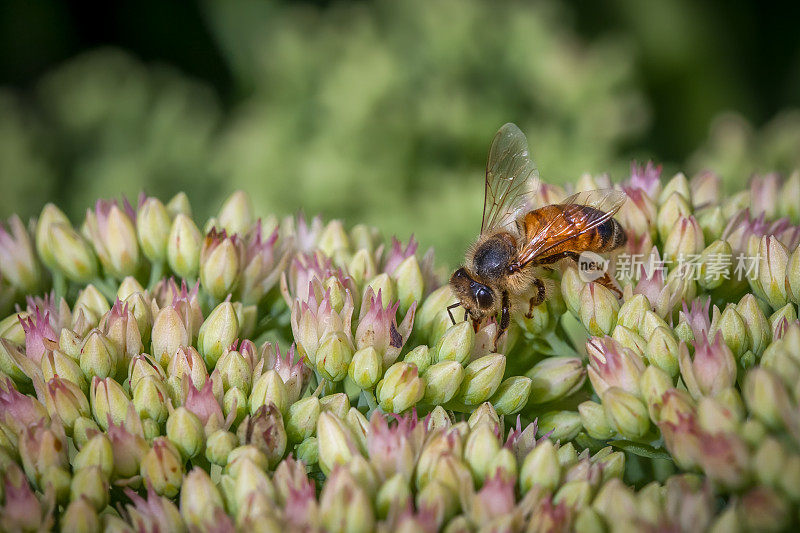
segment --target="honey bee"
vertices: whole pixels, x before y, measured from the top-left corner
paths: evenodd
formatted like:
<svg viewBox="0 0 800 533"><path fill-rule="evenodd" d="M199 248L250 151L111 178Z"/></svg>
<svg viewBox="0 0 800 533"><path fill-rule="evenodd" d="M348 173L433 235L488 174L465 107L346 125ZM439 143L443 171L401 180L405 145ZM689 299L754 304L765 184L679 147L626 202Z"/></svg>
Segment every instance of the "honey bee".
<svg viewBox="0 0 800 533"><path fill-rule="evenodd" d="M542 271L562 260L577 260L580 253L588 251L599 253L610 252L625 244L626 236L622 227L613 217L625 201L626 193L610 189L583 192L570 196L561 203L533 209L532 198L540 184L536 166L529 156L527 139L516 125L507 123L497 132L490 147L485 174L485 196L480 236L466 253L465 264L452 274L449 283L459 302L448 307L451 320L455 323L451 310L461 305L465 310L464 320L470 317L476 330L484 319L501 315L494 345L510 324L511 313L521 311L530 318L535 307L547 299L553 283L541 276ZM602 277L596 280L621 295L606 272Z"/></svg>

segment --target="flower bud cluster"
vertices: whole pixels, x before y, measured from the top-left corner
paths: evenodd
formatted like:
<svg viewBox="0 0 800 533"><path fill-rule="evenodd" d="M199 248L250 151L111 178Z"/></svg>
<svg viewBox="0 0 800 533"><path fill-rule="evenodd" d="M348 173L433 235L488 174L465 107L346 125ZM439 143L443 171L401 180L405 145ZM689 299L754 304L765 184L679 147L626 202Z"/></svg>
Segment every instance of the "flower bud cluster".
<svg viewBox="0 0 800 533"><path fill-rule="evenodd" d="M541 274L549 298L540 305L517 312L502 336L495 317L476 325L465 319L450 288L434 274L432 252L419 257L417 241L383 243L377 229L316 218L258 219L248 196L238 191L205 223L194 220L185 194L165 203L142 195L137 204L100 200L77 227L52 204L27 228L17 216L0 226L0 288L19 306L0 323L0 530L67 529L86 531L380 530L475 531L654 529L686 530L783 529L796 525L800 488L800 320L800 228L796 208L781 197L798 189L799 173L784 181L773 175L754 178L750 190L725 198L718 176L708 172L660 181L661 167L635 165L621 189L628 195L616 216L626 231L627 245L608 265L616 281L589 280L571 264ZM546 185L536 192L533 205L546 205L567 198L569 188ZM579 191L612 187L609 177L584 175L573 187ZM757 258L738 276L737 253ZM627 267L622 252L643 261Z"/></svg>

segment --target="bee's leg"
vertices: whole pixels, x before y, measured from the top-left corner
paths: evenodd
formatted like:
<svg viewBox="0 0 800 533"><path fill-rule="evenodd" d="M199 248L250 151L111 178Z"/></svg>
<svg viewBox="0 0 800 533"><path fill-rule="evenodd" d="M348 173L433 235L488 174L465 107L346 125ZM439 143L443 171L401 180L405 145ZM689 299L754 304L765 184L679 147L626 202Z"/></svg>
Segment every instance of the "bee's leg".
<svg viewBox="0 0 800 533"><path fill-rule="evenodd" d="M502 335L508 328L510 324L510 306L508 293L504 291L502 294L502 302L501 319L494 340L493 350L497 352L497 345L499 340Z"/></svg>
<svg viewBox="0 0 800 533"><path fill-rule="evenodd" d="M534 308L544 302L546 293L544 283L538 278L534 278L533 283L537 290L536 295L532 297L529 301L529 311L524 315L529 319L533 317L533 312Z"/></svg>
<svg viewBox="0 0 800 533"><path fill-rule="evenodd" d="M447 307L447 311L453 325L457 324L452 313L451 310L461 305L460 303L454 303L456 304L452 304ZM465 312L466 314L466 309Z"/></svg>
<svg viewBox="0 0 800 533"><path fill-rule="evenodd" d="M616 294L618 298L622 298L623 294L615 285L613 281L608 272L605 272L603 276L594 281L604 286L609 289Z"/></svg>
<svg viewBox="0 0 800 533"><path fill-rule="evenodd" d="M468 312L465 308L464 312L464 316L463 321L466 322L468 318Z"/></svg>

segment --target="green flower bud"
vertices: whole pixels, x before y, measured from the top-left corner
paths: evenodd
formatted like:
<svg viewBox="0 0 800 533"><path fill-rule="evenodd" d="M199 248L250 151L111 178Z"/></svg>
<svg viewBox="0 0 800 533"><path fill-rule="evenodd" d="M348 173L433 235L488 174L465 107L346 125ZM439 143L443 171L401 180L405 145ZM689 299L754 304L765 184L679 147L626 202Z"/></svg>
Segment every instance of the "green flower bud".
<svg viewBox="0 0 800 533"><path fill-rule="evenodd" d="M114 459L112 446L108 437L102 433L97 433L85 442L79 451L71 461L73 470L75 472L95 466L99 468L103 475L103 479L109 479L114 470Z"/></svg>
<svg viewBox="0 0 800 533"><path fill-rule="evenodd" d="M176 447L166 438L158 437L153 442L153 447L144 457L141 463L141 475L153 488L159 494L173 499L179 492L183 479L183 463Z"/></svg>
<svg viewBox="0 0 800 533"><path fill-rule="evenodd" d="M561 282L560 286L563 299L568 310L575 316L580 316L581 302L581 294L586 284L581 278L577 269L573 266L568 266L563 270Z"/></svg>
<svg viewBox="0 0 800 533"><path fill-rule="evenodd" d="M777 439L770 437L764 440L757 449L753 458L753 469L756 479L762 484L770 486L777 487L779 481L783 474L783 468L787 459L784 448Z"/></svg>
<svg viewBox="0 0 800 533"><path fill-rule="evenodd" d="M550 433L550 439L557 441L566 442L575 438L582 428L581 425L581 418L578 412L565 410L563 411L550 411L540 416L538 420L538 428L537 435L540 437Z"/></svg>
<svg viewBox="0 0 800 533"><path fill-rule="evenodd" d="M557 298L558 294L554 294L553 299L532 308L530 312L530 318L527 314L516 316L516 322L521 328L528 333L535 336L540 336L546 334L554 323L551 320L550 309L551 305L558 305L553 303Z"/></svg>
<svg viewBox="0 0 800 533"><path fill-rule="evenodd" d="M663 402L663 396L666 391L673 388L673 379L663 370L655 366L648 366L640 377L640 387L641 395L647 406L652 420L657 423L659 419L657 415Z"/></svg>
<svg viewBox="0 0 800 533"><path fill-rule="evenodd" d="M418 262L415 256L411 255L402 261L397 267L392 275L397 287L397 298L400 304L400 313L405 314L414 302L421 302L424 292L424 279Z"/></svg>
<svg viewBox="0 0 800 533"><path fill-rule="evenodd" d="M644 335L640 328L646 313L651 310L650 304L644 295L638 294L627 300L620 306L617 318L617 324L625 327L637 333L647 340L648 336Z"/></svg>
<svg viewBox="0 0 800 533"><path fill-rule="evenodd" d="M88 210L84 227L84 233L93 245L105 273L119 279L135 274L139 265L139 249L135 225L130 216L114 202L99 201L94 210Z"/></svg>
<svg viewBox="0 0 800 533"><path fill-rule="evenodd" d="M464 377L457 395L458 399L468 405L477 405L489 399L498 389L505 371L506 359L503 354L491 354L475 360L465 368Z"/></svg>
<svg viewBox="0 0 800 533"><path fill-rule="evenodd" d="M237 387L233 387L227 390L223 397L222 406L223 412L226 418L233 413L234 424L237 424L243 420L248 413L248 403L246 394L242 390ZM273 406L275 405L271 403L267 405Z"/></svg>
<svg viewBox="0 0 800 533"><path fill-rule="evenodd" d="M664 243L663 249L664 261L671 262L685 260L692 256L700 253L705 247L702 230L694 217L690 216L686 217L682 216L676 220L675 225L669 233Z"/></svg>
<svg viewBox="0 0 800 533"><path fill-rule="evenodd" d="M252 445L243 445L232 450L228 457L228 462L226 466L225 472L235 479L254 470L259 471L265 471L269 469L269 460L262 450Z"/></svg>
<svg viewBox="0 0 800 533"><path fill-rule="evenodd" d="M209 315L200 328L197 341L198 350L206 362L209 369L213 369L221 356L235 341L239 333L239 323L233 305L227 301L219 304Z"/></svg>
<svg viewBox="0 0 800 533"><path fill-rule="evenodd" d="M733 353L734 357L738 358L751 347L751 343L748 337L747 326L743 319L736 310L735 306L729 305L722 313L715 329L713 324L709 332L709 338L713 338L717 332L721 333L724 341Z"/></svg>
<svg viewBox="0 0 800 533"><path fill-rule="evenodd" d="M433 362L431 350L425 345L420 345L412 350L404 357L403 361L407 362L407 363L416 365L420 373L424 373Z"/></svg>
<svg viewBox="0 0 800 533"><path fill-rule="evenodd" d="M86 377L89 379L96 377L103 379L114 375L117 370L117 366L120 361L120 355L111 341L97 329L96 329L91 331L85 339L81 348L80 361L80 367Z"/></svg>
<svg viewBox="0 0 800 533"><path fill-rule="evenodd" d="M387 517L392 509L400 509L411 502L412 494L408 482L402 474L397 473L382 484L377 493L375 500L376 508L379 518L384 519Z"/></svg>
<svg viewBox="0 0 800 533"><path fill-rule="evenodd" d="M239 351L233 350L227 350L217 362L216 368L222 380L223 388L226 392L229 388L236 387L240 389L246 394L250 392L253 376L252 368L248 362Z"/></svg>
<svg viewBox="0 0 800 533"><path fill-rule="evenodd" d="M220 428L209 436L206 443L205 456L208 461L219 466L226 466L228 457L232 450L238 446L238 438L235 434Z"/></svg>
<svg viewBox="0 0 800 533"><path fill-rule="evenodd" d="M468 361L474 345L475 337L475 333L472 325L468 322L464 321L451 326L447 330L437 343L434 352L436 355L435 359L439 362L447 360L456 361L463 365Z"/></svg>
<svg viewBox="0 0 800 533"><path fill-rule="evenodd" d="M606 440L612 437L614 432L606 417L603 406L593 401L586 401L578 405L578 413L579 411L582 426L590 437L600 440Z"/></svg>
<svg viewBox="0 0 800 533"><path fill-rule="evenodd" d="M531 380L531 401L536 404L545 403L558 400L573 393L583 385L586 377L586 370L580 358L574 357L549 357L539 362L526 374Z"/></svg>
<svg viewBox="0 0 800 533"><path fill-rule="evenodd" d="M213 227L204 240L200 255L200 280L204 289L218 301L224 298L237 287L244 257L242 243L236 236L228 237L225 232L217 233Z"/></svg>
<svg viewBox="0 0 800 533"><path fill-rule="evenodd" d="M798 319L797 312L794 305L790 303L788 303L773 313L769 318L773 338L778 337L778 328L782 326L784 320L788 323L792 323Z"/></svg>
<svg viewBox="0 0 800 533"><path fill-rule="evenodd" d="M751 342L750 348L756 354L760 355L771 341L770 332L770 324L757 302L756 298L751 294L746 294L736 306L738 313L745 323L749 338Z"/></svg>
<svg viewBox="0 0 800 533"><path fill-rule="evenodd" d="M88 391L88 383L82 370L78 364L72 359L61 351L57 349L45 352L41 361L42 377L48 381L57 377L76 385L82 391Z"/></svg>
<svg viewBox="0 0 800 533"><path fill-rule="evenodd" d="M434 408L428 415L428 423L427 428L430 433L438 429L449 429L452 425L452 421L446 410L440 405Z"/></svg>
<svg viewBox="0 0 800 533"><path fill-rule="evenodd" d="M555 494L553 498L553 504L563 503L569 507L575 509L581 509L587 507L591 501L593 493L591 485L588 480L573 480L565 483Z"/></svg>
<svg viewBox="0 0 800 533"><path fill-rule="evenodd" d="M677 172L665 185L659 196L659 203L663 204L673 193L677 193L687 200L691 198L691 189L688 181L686 177L682 172Z"/></svg>
<svg viewBox="0 0 800 533"><path fill-rule="evenodd" d="M490 477L498 474L504 481L513 483L517 477L517 461L513 452L507 448L501 447L493 458L490 459L489 466L487 470L487 476Z"/></svg>
<svg viewBox="0 0 800 533"><path fill-rule="evenodd" d="M553 491L558 487L560 480L561 470L555 447L550 440L546 439L536 444L538 445L526 456L521 467L519 479L520 489L524 492L531 490L534 486L538 486L547 491Z"/></svg>
<svg viewBox="0 0 800 533"><path fill-rule="evenodd" d="M0 321L0 339L5 339L19 345L25 344L25 335L24 330L21 324L21 320L29 317L29 313L25 312L19 312L11 315Z"/></svg>
<svg viewBox="0 0 800 533"><path fill-rule="evenodd" d="M730 244L726 241L720 240L716 240L703 250L698 260L699 270L698 284L704 289L711 290L718 288L728 281L733 273L733 251Z"/></svg>
<svg viewBox="0 0 800 533"><path fill-rule="evenodd" d="M743 396L749 411L765 424L770 427L776 429L782 427L782 412L787 411L790 404L789 397L779 378L771 371L764 368L757 367L750 370L745 377L744 384L742 388Z"/></svg>
<svg viewBox="0 0 800 533"><path fill-rule="evenodd" d="M221 208L217 218L221 226L230 234L242 234L246 233L254 222L253 205L247 193L239 190L231 194L226 200Z"/></svg>
<svg viewBox="0 0 800 533"><path fill-rule="evenodd" d="M49 380L45 387L45 403L48 413L52 417L57 417L61 420L68 435L72 435L72 430L76 421L81 417L86 417L90 416L90 409L88 400L80 388L75 384L65 379L62 379L56 376Z"/></svg>
<svg viewBox="0 0 800 533"><path fill-rule="evenodd" d="M73 426L72 435L73 440L77 448L82 449L94 434L100 432L100 428L91 417L79 417L75 422Z"/></svg>
<svg viewBox="0 0 800 533"><path fill-rule="evenodd" d="M602 468L602 482L606 482L611 479L614 478L622 479L625 471L625 454L622 452L611 452L609 446L608 448L603 448L611 453L601 456L600 451L596 456L592 458L592 462L601 466Z"/></svg>
<svg viewBox="0 0 800 533"><path fill-rule="evenodd" d="M321 343L316 353L315 358L317 369L324 378L333 381L342 381L347 375L349 366L353 356L353 352L349 341L343 332L329 332L321 339Z"/></svg>
<svg viewBox="0 0 800 533"><path fill-rule="evenodd" d="M698 222L702 230L705 242L712 242L721 237L728 221L726 219L722 208L718 206L704 208L696 214Z"/></svg>
<svg viewBox="0 0 800 533"><path fill-rule="evenodd" d="M85 498L71 501L62 514L59 524L60 531L67 533L91 533L103 531L118 531L109 526L101 527L101 521L96 511L92 506Z"/></svg>
<svg viewBox="0 0 800 533"><path fill-rule="evenodd" d="M458 391L464 376L464 369L461 364L455 361L443 361L430 366L423 375L426 383L425 392L423 399L427 404L438 405L445 404L453 398Z"/></svg>
<svg viewBox="0 0 800 533"><path fill-rule="evenodd" d="M52 203L47 203L43 209L38 219L35 238L36 244L36 248L41 259L48 268L52 270L56 268L55 258L53 256L52 243L49 239L49 233L53 225L60 224L70 226L69 220L63 212Z"/></svg>
<svg viewBox="0 0 800 533"><path fill-rule="evenodd" d="M524 376L511 376L502 382L490 400L499 415L509 415L516 414L526 406L531 395L532 385L532 380Z"/></svg>
<svg viewBox="0 0 800 533"><path fill-rule="evenodd" d="M391 279L389 275L385 273L381 273L375 277L364 287L364 291L362 295L362 301L367 302L370 287L375 295L381 292L383 302L392 302L396 300L395 282ZM362 316L366 311L367 310L362 310Z"/></svg>
<svg viewBox="0 0 800 533"><path fill-rule="evenodd" d="M319 448L319 464L326 475L332 471L334 466L338 464L347 464L355 453L357 453L354 438L346 424L334 415L323 411L318 417L316 431Z"/></svg>
<svg viewBox="0 0 800 533"><path fill-rule="evenodd" d="M212 527L216 522L218 513L224 513L223 500L219 491L207 473L201 467L196 467L186 475L180 494L180 512L186 524L191 528L197 528L201 530Z"/></svg>
<svg viewBox="0 0 800 533"><path fill-rule="evenodd" d="M0 274L14 287L21 293L37 293L41 287L42 277L41 268L36 256L29 234L22 221L17 215L13 215L8 221L9 233L0 225L0 240L3 251L3 260L0 260Z"/></svg>
<svg viewBox="0 0 800 533"><path fill-rule="evenodd" d="M576 533L602 533L606 531L605 526L601 517L595 510L590 507L583 507L578 513L574 521L573 526Z"/></svg>
<svg viewBox="0 0 800 533"><path fill-rule="evenodd" d="M151 337L152 339L152 352L155 359L165 368L181 347L190 345L192 332L189 331L185 322L175 308L170 305L162 308L157 313L153 324Z"/></svg>
<svg viewBox="0 0 800 533"><path fill-rule="evenodd" d="M319 450L318 439L315 437L309 437L297 445L296 452L298 460L309 466L318 464L319 460Z"/></svg>
<svg viewBox="0 0 800 533"><path fill-rule="evenodd" d="M674 378L678 375L679 371L678 352L678 343L671 331L663 326L660 326L653 329L648 339L644 352L648 362L664 371L670 376Z"/></svg>
<svg viewBox="0 0 800 533"><path fill-rule="evenodd" d="M590 334L596 336L609 335L616 324L620 305L615 295L607 288L597 283L587 283L581 291L579 315L584 326Z"/></svg>
<svg viewBox="0 0 800 533"><path fill-rule="evenodd" d="M353 256L348 265L347 271L348 271L357 285L361 286L366 280L371 279L376 275L377 268L375 264L375 260L371 252L361 247Z"/></svg>
<svg viewBox="0 0 800 533"><path fill-rule="evenodd" d="M668 329L670 329L669 325L658 315L654 312L649 310L644 313L641 324L639 329L639 333L643 338L647 339L651 338L656 328L661 327Z"/></svg>
<svg viewBox="0 0 800 533"><path fill-rule="evenodd" d="M89 284L80 292L73 308L73 315L76 315L78 309L82 309L90 317L93 324L96 324L102 316L106 314L110 309L109 303L100 291L94 285Z"/></svg>
<svg viewBox="0 0 800 533"><path fill-rule="evenodd" d="M381 407L386 412L400 413L414 406L423 398L425 391L425 381L419 377L416 366L403 362L397 362L387 369L383 379L379 382L376 388L376 394Z"/></svg>
<svg viewBox="0 0 800 533"><path fill-rule="evenodd" d="M95 278L98 273L97 259L91 247L81 235L73 229L69 223L56 223L50 225L45 231L46 247L52 255L53 265L48 265L52 270L60 272L70 280L77 282L87 282Z"/></svg>
<svg viewBox="0 0 800 533"><path fill-rule="evenodd" d="M625 438L636 439L643 437L649 428L650 423L647 408L637 397L617 387L611 387L605 391L602 397L602 401L608 420L617 432Z"/></svg>
<svg viewBox="0 0 800 533"><path fill-rule="evenodd" d="M457 497L450 488L434 480L417 493L416 500L416 505L417 509L424 509L431 514L433 524L438 527L453 516L458 511L459 505ZM448 526L447 530L453 529Z"/></svg>
<svg viewBox="0 0 800 533"><path fill-rule="evenodd" d="M323 527L328 531L346 531L354 533L373 531L375 523L372 502L365 490L359 486L347 470L339 469L327 480L320 495L320 516Z"/></svg>
<svg viewBox="0 0 800 533"><path fill-rule="evenodd" d="M183 192L179 192L169 200L165 207L170 218L174 218L181 214L191 218L192 214L191 206L187 195Z"/></svg>
<svg viewBox="0 0 800 533"><path fill-rule="evenodd" d="M101 379L94 376L91 386L90 395L92 413L94 418L102 429L108 431L109 419L116 424L122 423L126 418L128 410L131 402L124 390L117 382L110 378Z"/></svg>
<svg viewBox="0 0 800 533"><path fill-rule="evenodd" d="M618 324L614 329L611 336L624 347L629 348L642 358L643 358L647 343L639 334L624 326Z"/></svg>
<svg viewBox="0 0 800 533"><path fill-rule="evenodd" d="M577 464L579 459L577 452L572 442L557 446L557 454L561 468L565 470Z"/></svg>
<svg viewBox="0 0 800 533"><path fill-rule="evenodd" d="M656 224L661 242L665 242L673 228L681 217L688 217L693 212L686 197L678 193L673 193L666 197L666 201L661 202L661 206L657 216Z"/></svg>
<svg viewBox="0 0 800 533"><path fill-rule="evenodd" d="M449 327L450 320L445 309L450 305L457 302L449 286L446 284L435 290L424 300L417 313L415 319L415 325L424 337L432 341L438 340L438 336L434 336L434 326L444 319Z"/></svg>
<svg viewBox="0 0 800 533"><path fill-rule="evenodd" d="M493 426L489 424L480 424L469 433L464 448L464 459L472 473L473 479L477 485L482 484L489 474L494 474L490 469L492 460L498 453L501 448L501 444L497 436L494 432Z"/></svg>
<svg viewBox="0 0 800 533"><path fill-rule="evenodd" d="M286 429L290 442L298 443L313 435L316 429L317 421L321 413L321 407L319 399L315 395L302 399L291 405L288 412Z"/></svg>
<svg viewBox="0 0 800 533"><path fill-rule="evenodd" d="M318 245L319 249L329 257L333 257L336 251L346 251L350 248L349 238L343 227L342 221L338 220L331 220L325 227L319 239Z"/></svg>
<svg viewBox="0 0 800 533"><path fill-rule="evenodd" d="M370 389L376 385L382 374L382 359L373 346L369 346L355 352L348 368L348 374L353 381L362 389Z"/></svg>
<svg viewBox="0 0 800 533"><path fill-rule="evenodd" d="M191 218L184 214L177 214L173 220L169 235L167 247L167 260L172 271L182 278L195 279L198 274L201 247L203 242L203 236Z"/></svg>
<svg viewBox="0 0 800 533"><path fill-rule="evenodd" d="M143 253L151 261L155 263L166 261L167 247L172 221L164 205L157 198L147 198L138 211L136 219L136 228L140 245Z"/></svg>
<svg viewBox="0 0 800 533"><path fill-rule="evenodd" d="M99 511L105 508L108 503L108 496L109 487L107 478L98 466L88 466L75 471L72 478L70 486L70 500L74 502L81 499L85 499L95 510Z"/></svg>
<svg viewBox="0 0 800 533"><path fill-rule="evenodd" d="M785 246L773 235L761 237L758 249L758 279L757 284L766 299L774 310L786 304L787 300L787 288L786 277L789 254Z"/></svg>
<svg viewBox="0 0 800 533"><path fill-rule="evenodd" d="M136 411L142 420L149 419L160 425L167 419L168 414L167 401L169 397L167 389L162 380L152 375L144 377L138 381L133 391L133 404ZM103 424L98 420L101 425Z"/></svg>
<svg viewBox="0 0 800 533"><path fill-rule="evenodd" d="M166 430L167 436L176 447L184 459L191 459L197 456L203 451L205 444L205 436L203 424L195 414L183 407L179 407L169 414L166 424Z"/></svg>
<svg viewBox="0 0 800 533"><path fill-rule="evenodd" d="M258 408L270 402L276 406L281 413L285 413L289 403L288 398L288 393L285 385L279 374L274 370L268 370L257 379L254 385L248 402L251 415L255 412Z"/></svg>
<svg viewBox="0 0 800 533"><path fill-rule="evenodd" d="M80 352L83 342L83 338L74 331L66 327L63 327L59 335L59 350L74 361L79 361L80 357Z"/></svg>

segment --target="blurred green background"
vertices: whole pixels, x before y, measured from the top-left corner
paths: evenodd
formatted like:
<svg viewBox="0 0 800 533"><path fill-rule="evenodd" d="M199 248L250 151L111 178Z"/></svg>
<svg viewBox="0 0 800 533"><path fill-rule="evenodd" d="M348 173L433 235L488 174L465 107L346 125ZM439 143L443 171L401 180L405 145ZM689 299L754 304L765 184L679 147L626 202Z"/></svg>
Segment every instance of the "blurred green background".
<svg viewBox="0 0 800 533"><path fill-rule="evenodd" d="M35 216L46 201L55 201L77 220L96 197L134 197L141 190L164 198L185 189L200 220L210 216L234 188L249 191L260 214L296 212L368 222L405 240L411 233L452 265L479 228L485 155L495 130L506 121L516 122L527 135L544 181L572 181L585 172L625 178L632 159L656 159L668 173L714 168L729 185L742 185L753 172L789 171L800 166L800 36L796 28L800 7L724 1L646 0L508 2L475 0L342 2L277 2L248 0L75 2L4 0L0 7L0 216Z"/></svg>

